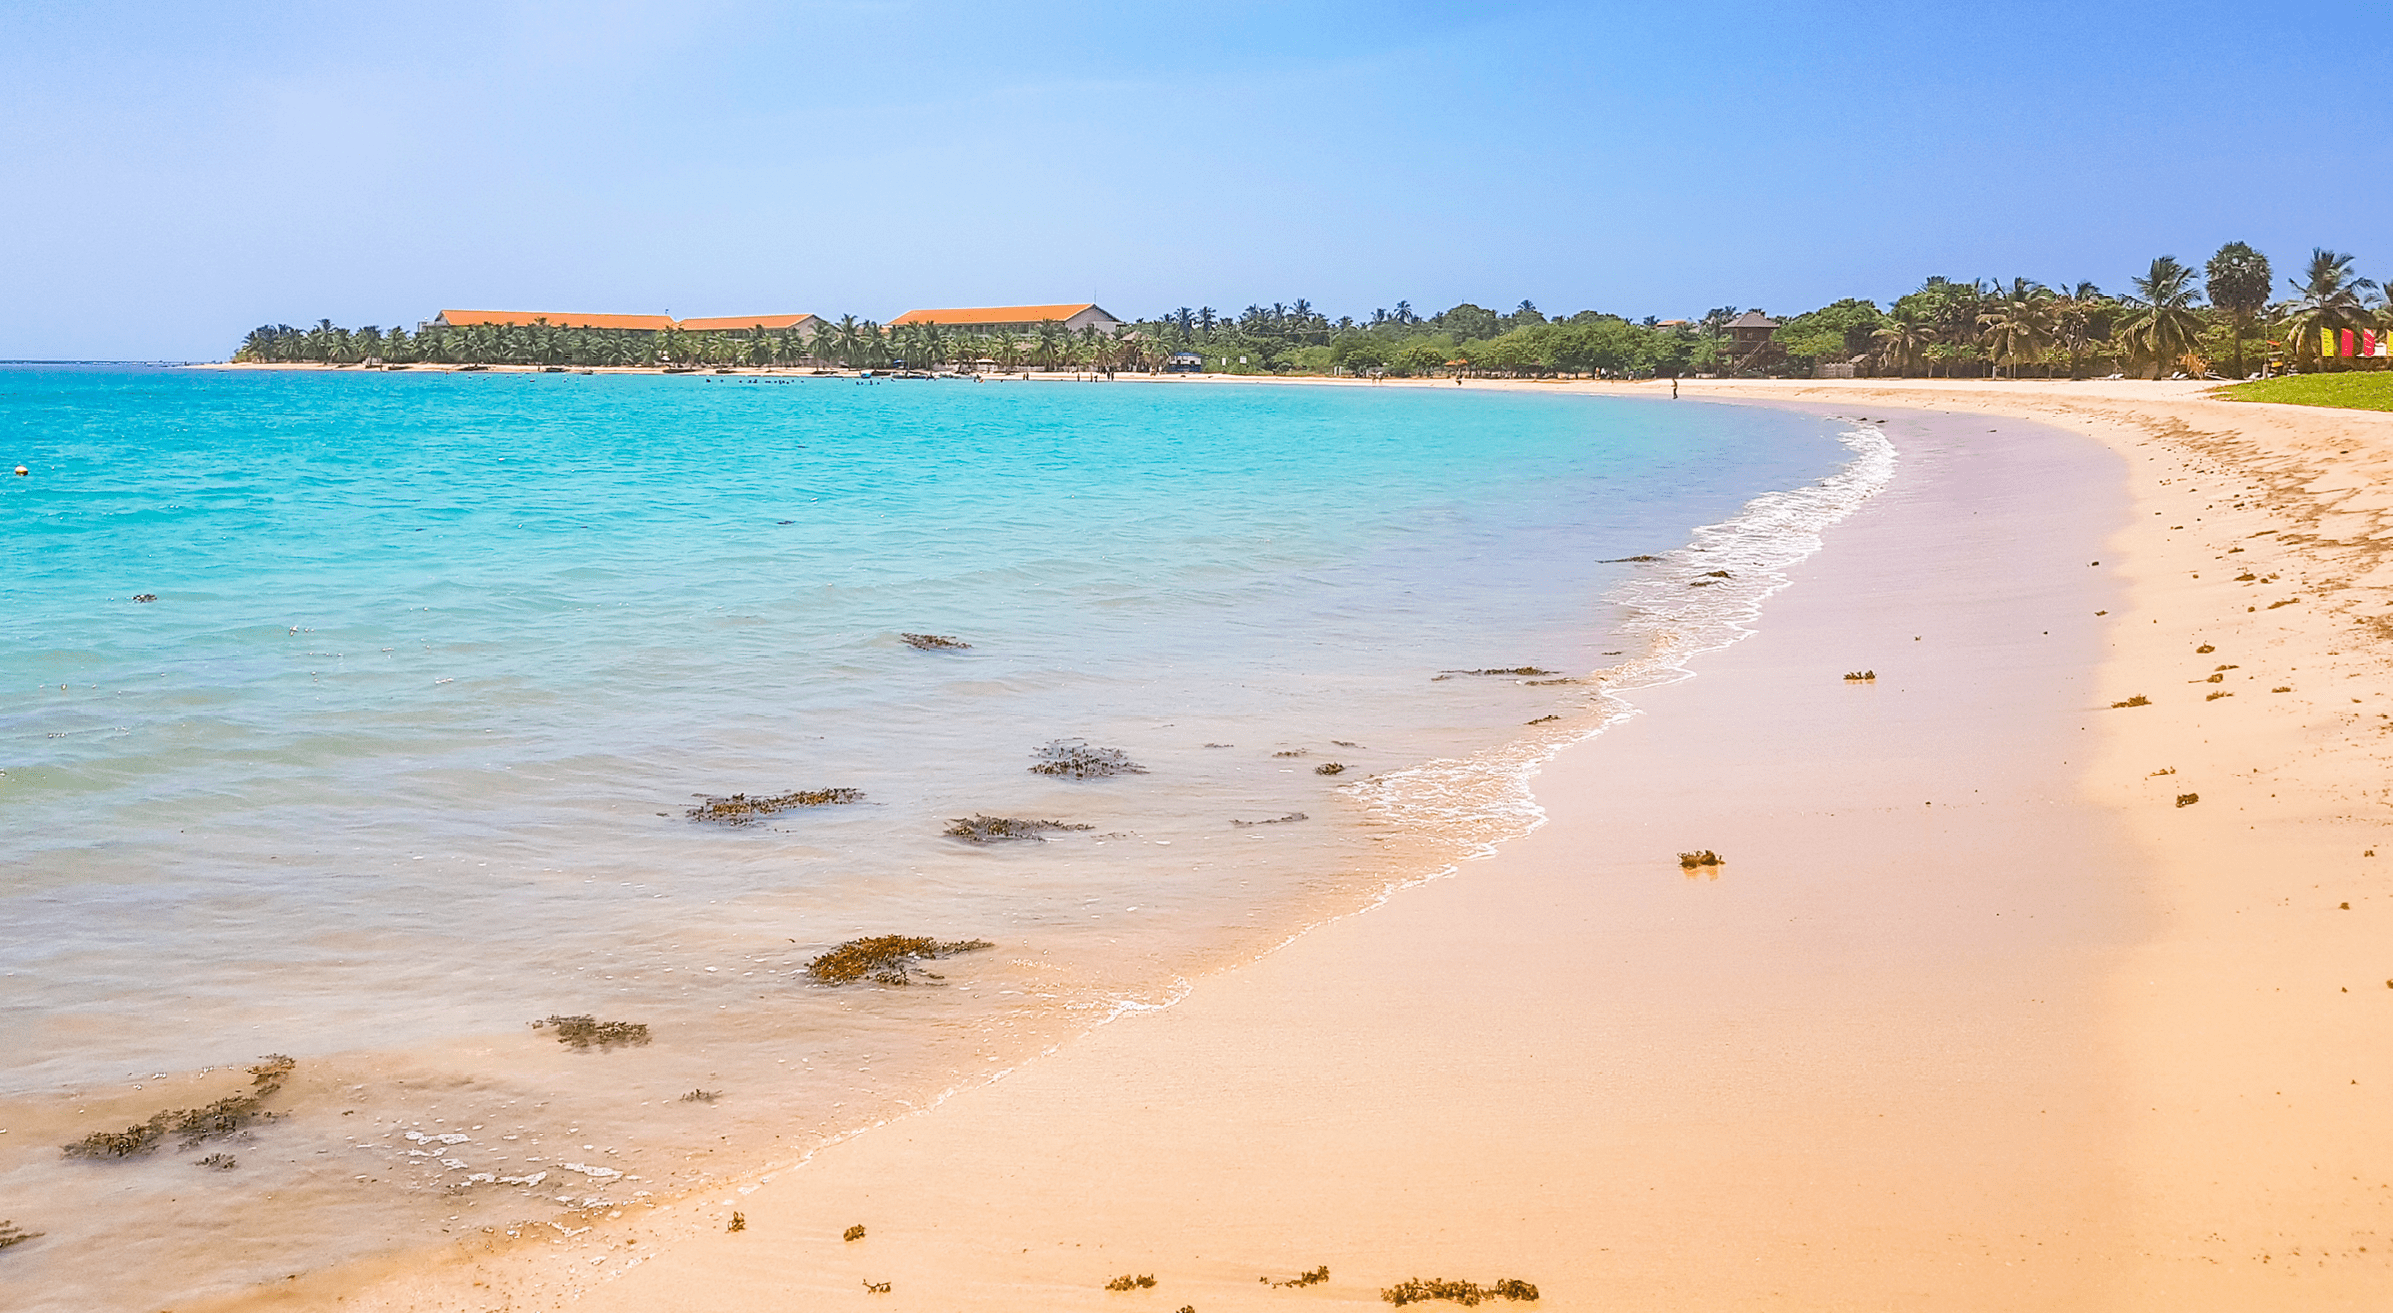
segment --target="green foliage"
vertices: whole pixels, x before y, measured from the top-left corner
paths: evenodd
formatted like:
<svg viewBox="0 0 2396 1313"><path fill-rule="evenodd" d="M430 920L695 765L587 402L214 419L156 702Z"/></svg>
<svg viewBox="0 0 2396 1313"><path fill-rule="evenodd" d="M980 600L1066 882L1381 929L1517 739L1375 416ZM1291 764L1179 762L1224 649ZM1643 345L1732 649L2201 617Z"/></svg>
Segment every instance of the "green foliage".
<svg viewBox="0 0 2396 1313"><path fill-rule="evenodd" d="M2386 411L2391 411L2391 382L2396 376L2384 370L2295 375L2247 382L2215 389L2210 396L2231 400Z"/></svg>

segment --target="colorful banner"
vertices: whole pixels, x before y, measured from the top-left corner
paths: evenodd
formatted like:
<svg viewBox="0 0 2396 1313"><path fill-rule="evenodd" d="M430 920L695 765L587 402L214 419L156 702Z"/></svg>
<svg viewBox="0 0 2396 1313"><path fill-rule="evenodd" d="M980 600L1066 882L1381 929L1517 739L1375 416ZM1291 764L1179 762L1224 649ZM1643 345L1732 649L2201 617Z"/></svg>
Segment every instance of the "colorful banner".
<svg viewBox="0 0 2396 1313"><path fill-rule="evenodd" d="M2380 350L2380 344L2375 331L2367 329L2362 331L2361 354L2366 357L2376 357Z"/></svg>
<svg viewBox="0 0 2396 1313"><path fill-rule="evenodd" d="M2349 329L2340 329L2340 349L2339 354L2343 357L2353 357L2355 345L2353 330Z"/></svg>
<svg viewBox="0 0 2396 1313"><path fill-rule="evenodd" d="M2320 330L2321 354L2325 359L2336 354L2335 332L2331 329L2323 326Z"/></svg>

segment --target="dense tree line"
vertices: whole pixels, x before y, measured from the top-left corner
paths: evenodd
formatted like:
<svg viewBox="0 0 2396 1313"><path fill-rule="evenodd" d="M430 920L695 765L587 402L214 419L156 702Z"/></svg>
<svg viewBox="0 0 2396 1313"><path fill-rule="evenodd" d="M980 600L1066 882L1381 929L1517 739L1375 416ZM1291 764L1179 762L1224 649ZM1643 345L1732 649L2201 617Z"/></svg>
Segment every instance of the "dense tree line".
<svg viewBox="0 0 2396 1313"><path fill-rule="evenodd" d="M1183 306L1113 336L1046 323L1026 333L983 333L931 325L885 326L849 315L811 335L759 327L737 332L633 331L534 324L421 329L264 326L250 332L234 359L261 362L505 364L568 367L620 366L1155 370L1191 354L1209 371L1238 373L1672 376L1740 372L1810 377L1821 365L1848 365L1867 375L2056 377L2244 375L2267 359L2298 370L2384 367L2384 362L2323 355L2321 330L2390 331L2389 288L2353 273L2351 256L2318 249L2275 302L2270 262L2244 243L2229 243L2199 270L2161 256L2119 296L2086 281L2068 287L1934 277L1885 308L1853 297L1782 319L1765 348L1733 351L1736 306L1714 308L1696 321L1635 320L1591 310L1552 320L1526 300L1504 314L1467 302L1425 318L1403 300L1364 319L1330 319L1307 301L1249 306L1235 315Z"/></svg>
<svg viewBox="0 0 2396 1313"><path fill-rule="evenodd" d="M887 326L845 315L814 334L760 327L724 332L654 331L558 326L540 320L524 325L425 326L415 333L372 325L352 330L323 319L310 329L268 324L250 332L233 358L242 362L270 363L520 365L566 367L836 367L847 368L1150 369L1159 368L1168 352L1154 336L1111 337L1090 327L1074 332L1057 323L1040 324L1024 335L976 333L930 324Z"/></svg>
<svg viewBox="0 0 2396 1313"><path fill-rule="evenodd" d="M1208 369L1248 372L1424 374L1451 371L1507 375L1586 374L1633 377L1744 371L1810 377L1821 364L1846 364L1873 375L2086 377L2095 374L2242 376L2270 357L2296 369L2384 367L2384 363L2321 356L2320 329L2389 331L2388 289L2352 273L2352 257L2319 249L2274 303L2270 263L2245 243L2230 243L2199 272L2168 256L2155 260L2124 295L2107 295L2091 282L2057 288L2026 279L1997 282L1934 277L1884 309L1867 299L1846 299L1781 320L1767 353L1735 356L1726 327L1741 311L1721 306L1690 322L1636 321L1591 310L1551 320L1526 300L1504 315L1468 302L1425 318L1403 301L1364 320L1328 320L1305 301L1246 309L1234 317L1184 306L1135 327L1203 355Z"/></svg>

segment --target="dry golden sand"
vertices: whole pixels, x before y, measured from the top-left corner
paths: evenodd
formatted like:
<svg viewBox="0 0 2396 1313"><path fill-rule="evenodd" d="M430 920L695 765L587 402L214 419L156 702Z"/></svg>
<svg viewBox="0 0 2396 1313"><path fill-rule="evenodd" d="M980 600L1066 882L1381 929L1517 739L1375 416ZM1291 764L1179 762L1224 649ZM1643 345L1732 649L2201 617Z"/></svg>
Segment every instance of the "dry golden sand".
<svg viewBox="0 0 2396 1313"><path fill-rule="evenodd" d="M1533 1280L1547 1308L2384 1309L2390 1304L2389 421L2385 416L2210 401L2170 384L1718 385L1682 391L1878 417L1902 449L1899 478L1797 569L1752 639L1696 662L1697 679L1637 695L1643 716L1564 751L1535 783L1550 823L1485 861L1199 984L1181 1006L1116 1022L999 1082L821 1153L808 1165L544 1243L459 1249L295 1280L238 1305L364 1309L1240 1309L1379 1304L1378 1288L1409 1276ZM1672 854L1704 846L1730 858L1712 877L1683 875ZM1332 1280L1303 1290L1264 1286L1322 1263ZM1155 1289L1103 1291L1124 1273L1155 1273Z"/></svg>

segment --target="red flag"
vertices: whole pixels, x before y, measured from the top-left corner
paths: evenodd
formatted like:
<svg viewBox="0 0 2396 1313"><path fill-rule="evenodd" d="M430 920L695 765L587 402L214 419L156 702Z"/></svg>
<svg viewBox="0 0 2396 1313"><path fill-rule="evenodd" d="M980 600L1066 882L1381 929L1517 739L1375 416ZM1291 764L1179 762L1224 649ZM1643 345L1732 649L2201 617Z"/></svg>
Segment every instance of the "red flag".
<svg viewBox="0 0 2396 1313"><path fill-rule="evenodd" d="M2343 357L2353 357L2355 344L2353 329L2340 329L2340 350L2339 354Z"/></svg>

